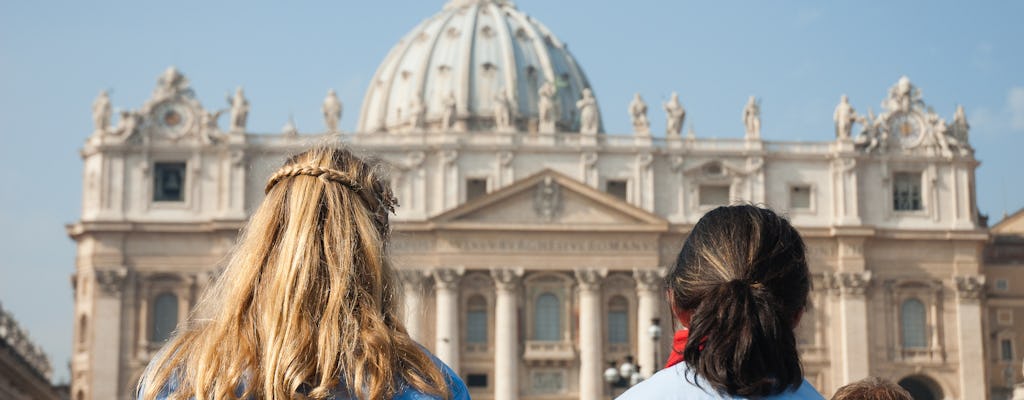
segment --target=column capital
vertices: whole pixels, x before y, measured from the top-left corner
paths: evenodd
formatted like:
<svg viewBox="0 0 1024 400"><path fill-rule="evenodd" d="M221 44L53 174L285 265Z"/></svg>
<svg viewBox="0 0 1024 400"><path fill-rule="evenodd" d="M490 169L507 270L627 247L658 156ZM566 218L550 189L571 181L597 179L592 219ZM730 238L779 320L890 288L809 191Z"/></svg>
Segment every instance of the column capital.
<svg viewBox="0 0 1024 400"><path fill-rule="evenodd" d="M456 267L454 268L438 268L433 270L432 272L435 282L435 288L442 290L453 290L457 288L462 276L464 275L465 269L464 267Z"/></svg>
<svg viewBox="0 0 1024 400"><path fill-rule="evenodd" d="M513 291L517 289L521 279L524 274L524 270L521 268L493 268L491 271L491 275L494 281L496 289L499 291Z"/></svg>
<svg viewBox="0 0 1024 400"><path fill-rule="evenodd" d="M128 274L128 269L125 267L114 267L116 268L96 269L95 272L95 276L98 286L104 294L112 296L118 296L123 292Z"/></svg>
<svg viewBox="0 0 1024 400"><path fill-rule="evenodd" d="M954 277L954 280L958 297L962 300L978 300L983 298L985 294L986 277L983 275L962 275Z"/></svg>
<svg viewBox="0 0 1024 400"><path fill-rule="evenodd" d="M851 295L864 296L872 281L872 271L863 271L861 272L837 272L833 274L826 274L826 286L835 294Z"/></svg>
<svg viewBox="0 0 1024 400"><path fill-rule="evenodd" d="M642 292L647 291L658 291L663 286L666 273L665 269L659 268L635 268L633 272L634 278L636 282L637 290Z"/></svg>
<svg viewBox="0 0 1024 400"><path fill-rule="evenodd" d="M431 275L429 271L418 269L398 269L397 272L399 278L407 289L421 290L426 278Z"/></svg>
<svg viewBox="0 0 1024 400"><path fill-rule="evenodd" d="M599 290L604 277L606 277L608 272L607 269L591 269L581 268L574 271L577 282L581 291L594 291Z"/></svg>

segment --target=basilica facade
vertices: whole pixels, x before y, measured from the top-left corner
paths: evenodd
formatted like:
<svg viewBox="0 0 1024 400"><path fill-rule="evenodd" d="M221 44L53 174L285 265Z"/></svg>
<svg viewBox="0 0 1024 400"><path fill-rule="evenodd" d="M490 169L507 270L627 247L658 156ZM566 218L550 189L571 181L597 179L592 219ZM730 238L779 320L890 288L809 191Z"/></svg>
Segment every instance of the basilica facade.
<svg viewBox="0 0 1024 400"><path fill-rule="evenodd" d="M250 104L240 88L231 99L226 122L199 102L183 74L172 67L160 76L151 98L137 109L122 112L111 125L111 100L103 93L94 104L94 130L83 146L84 177L81 219L66 228L77 245L72 395L73 399L129 399L142 370L216 275L250 211L262 200L264 182L286 157L323 141L342 143L387 161L401 206L394 218L393 253L403 281L404 321L411 334L461 374L475 399L599 399L622 390L602 377L605 368L631 357L646 376L665 361L674 326L660 281L693 224L710 208L739 201L763 204L785 213L806 239L813 278L812 302L797 330L807 378L827 396L841 385L872 375L894 379L926 399L986 399L1003 380L990 343L983 249L990 237L975 202L975 158L962 108L943 118L926 105L920 91L906 76L879 94L881 113L861 115L844 96L836 107L834 140L815 142L768 142L760 136L760 104L751 97L735 127L743 139L704 139L682 131L687 113L678 94L651 113L639 93L629 107L634 131L605 133L600 105L581 66L551 30L506 0L453 0L402 38L379 66L363 101L356 132L339 132L342 105L331 91L323 104L325 131L302 133L289 125L279 134L252 133L245 128ZM1018 339L1008 334L1011 356Z"/></svg>

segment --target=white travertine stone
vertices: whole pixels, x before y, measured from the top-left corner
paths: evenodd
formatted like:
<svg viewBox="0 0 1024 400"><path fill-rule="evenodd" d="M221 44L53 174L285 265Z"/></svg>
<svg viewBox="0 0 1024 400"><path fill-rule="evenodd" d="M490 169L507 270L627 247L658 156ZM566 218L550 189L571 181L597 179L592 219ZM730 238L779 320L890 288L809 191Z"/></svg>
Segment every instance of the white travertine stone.
<svg viewBox="0 0 1024 400"><path fill-rule="evenodd" d="M323 102L321 110L323 114L326 128L328 133L334 133L339 132L339 123L341 119L343 110L343 106L334 89L329 89L327 94Z"/></svg>
<svg viewBox="0 0 1024 400"><path fill-rule="evenodd" d="M759 139L760 137L761 126L760 111L760 103L755 96L750 96L743 112L743 120L745 127L745 139Z"/></svg>
<svg viewBox="0 0 1024 400"><path fill-rule="evenodd" d="M94 127L95 131L100 134L106 133L109 127L112 110L111 102L107 90L102 90L95 100L92 107Z"/></svg>
<svg viewBox="0 0 1024 400"><path fill-rule="evenodd" d="M425 281L428 272L420 270L399 270L399 275L403 284L403 300L404 304L403 317L403 321L407 331L411 338L421 343L424 338L423 331L423 293Z"/></svg>
<svg viewBox="0 0 1024 400"><path fill-rule="evenodd" d="M591 89L584 88L581 99L575 104L579 110L580 120L580 134L594 135L597 134L599 130L600 118L596 100L593 95Z"/></svg>
<svg viewBox="0 0 1024 400"><path fill-rule="evenodd" d="M228 101L231 111L230 131L234 133L243 133L246 127L248 114L250 109L249 102L245 97L242 87L238 87L233 97L229 98Z"/></svg>
<svg viewBox="0 0 1024 400"><path fill-rule="evenodd" d="M655 269L634 269L633 275L636 282L637 295L638 301L636 331L637 348L636 359L642 373L646 377L652 375L660 369L655 358L655 345L648 332L652 320L659 317L658 306L662 295L660 291L663 287L663 277L660 271ZM662 359L668 354L662 353ZM672 335L673 331L664 334Z"/></svg>
<svg viewBox="0 0 1024 400"><path fill-rule="evenodd" d="M985 370L986 362L984 337L985 333L983 322L983 302L985 297L986 279L984 275L961 275L953 278L957 293L956 314L956 326L960 359L959 371L961 392L960 399L986 399L988 394Z"/></svg>
<svg viewBox="0 0 1024 400"><path fill-rule="evenodd" d="M607 270L597 269L576 269L575 274L578 286L579 306L579 351L580 357L579 382L579 399L597 399L601 397L603 387L602 378L603 363L602 348L603 339L601 324L602 319L601 306L601 284L603 279L607 274Z"/></svg>
<svg viewBox="0 0 1024 400"><path fill-rule="evenodd" d="M648 117L647 118L648 107L646 103L642 98L639 93L636 93L628 108L628 112L630 116L634 130L634 134L638 136L650 136L650 125Z"/></svg>
<svg viewBox="0 0 1024 400"><path fill-rule="evenodd" d="M858 118L856 112L849 102L848 96L844 94L841 96L841 100L835 109L833 117L836 127L836 137L841 140L845 140L850 139L853 124Z"/></svg>
<svg viewBox="0 0 1024 400"><path fill-rule="evenodd" d="M495 336L494 377L501 377L494 383L494 400L517 400L519 396L519 381L518 322L517 300L520 280L524 271L512 269L493 269L491 273L496 289L495 314Z"/></svg>
<svg viewBox="0 0 1024 400"><path fill-rule="evenodd" d="M663 107L666 113L666 136L670 138L680 138L682 127L683 127L686 115L686 111L680 102L679 99L678 93L673 92L670 101L664 104Z"/></svg>
<svg viewBox="0 0 1024 400"><path fill-rule="evenodd" d="M459 283L464 272L463 268L440 268L432 270L435 284L436 316L435 354L458 374L460 371L460 356L459 323L458 291Z"/></svg>

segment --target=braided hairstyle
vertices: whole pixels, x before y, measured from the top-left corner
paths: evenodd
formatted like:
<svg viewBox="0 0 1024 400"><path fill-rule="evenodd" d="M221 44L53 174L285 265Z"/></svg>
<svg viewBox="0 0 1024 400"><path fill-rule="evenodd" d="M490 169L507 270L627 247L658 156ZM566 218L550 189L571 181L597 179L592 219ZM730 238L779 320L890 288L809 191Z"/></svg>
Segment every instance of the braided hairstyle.
<svg viewBox="0 0 1024 400"><path fill-rule="evenodd" d="M392 398L406 386L442 398L448 395L448 382L441 370L408 334L397 313L397 279L387 254L388 216L397 204L380 163L361 159L345 148L317 147L290 158L267 182L265 199L253 214L220 278L207 292L194 312L152 363L141 381L141 399L154 399L163 390L172 389L171 399L303 398L326 399L335 396L368 399Z"/></svg>
<svg viewBox="0 0 1024 400"><path fill-rule="evenodd" d="M798 352L794 329L807 303L810 286L809 270L805 258L805 245L799 234L786 220L770 210L748 205L715 208L701 218L690 233L666 279L666 284L675 310L682 310L691 314L689 340L683 352L683 357L694 373L703 378L717 391L734 396L754 397L771 395L799 387L804 379Z"/></svg>

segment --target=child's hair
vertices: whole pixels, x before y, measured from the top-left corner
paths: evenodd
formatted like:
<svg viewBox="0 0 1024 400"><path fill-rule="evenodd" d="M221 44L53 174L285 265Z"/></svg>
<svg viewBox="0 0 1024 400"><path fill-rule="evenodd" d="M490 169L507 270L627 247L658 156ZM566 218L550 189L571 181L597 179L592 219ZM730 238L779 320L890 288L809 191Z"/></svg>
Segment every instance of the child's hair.
<svg viewBox="0 0 1024 400"><path fill-rule="evenodd" d="M844 386L839 389L832 398L832 400L914 400L909 392L905 389L890 381L876 377L869 377Z"/></svg>
<svg viewBox="0 0 1024 400"><path fill-rule="evenodd" d="M701 218L691 231L672 269L666 278L674 308L691 313L689 340L683 352L683 358L696 374L705 379L715 390L737 396L766 396L801 386L803 376L794 331L795 326L807 303L810 286L809 270L805 258L805 246L799 234L786 220L770 210L749 205L717 207Z"/></svg>
<svg viewBox="0 0 1024 400"><path fill-rule="evenodd" d="M405 385L425 393L446 397L448 384L440 368L408 335L397 314L396 287L397 281L386 252L389 233L388 216L397 205L381 165L362 160L347 149L321 146L291 157L270 179L265 188L266 197L252 216L219 279L142 377L140 398L153 400L161 390L172 389L172 399L237 399L237 388L246 388L241 398L328 398L338 386L344 395L366 399L392 398Z"/></svg>

